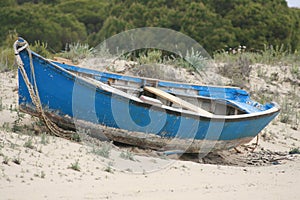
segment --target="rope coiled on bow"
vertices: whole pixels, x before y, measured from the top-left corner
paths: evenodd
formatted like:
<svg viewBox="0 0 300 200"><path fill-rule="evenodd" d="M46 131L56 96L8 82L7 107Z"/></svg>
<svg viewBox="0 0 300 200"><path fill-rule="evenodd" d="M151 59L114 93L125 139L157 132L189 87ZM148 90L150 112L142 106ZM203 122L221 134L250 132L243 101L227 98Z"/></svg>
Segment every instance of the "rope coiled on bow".
<svg viewBox="0 0 300 200"><path fill-rule="evenodd" d="M36 111L41 119L42 119L47 127L50 131L50 132L56 136L61 137L68 139L71 139L72 137L75 133L74 131L66 130L61 128L56 124L52 121L49 118L45 113L42 106L36 81L34 66L33 62L32 53L27 42L21 38L15 42L14 47L15 55L17 64L23 79L26 85L30 95L32 102L36 109ZM20 57L19 52L23 51L25 48L27 52L29 57L30 67L31 74L33 83L31 83L24 67L24 63L22 61Z"/></svg>

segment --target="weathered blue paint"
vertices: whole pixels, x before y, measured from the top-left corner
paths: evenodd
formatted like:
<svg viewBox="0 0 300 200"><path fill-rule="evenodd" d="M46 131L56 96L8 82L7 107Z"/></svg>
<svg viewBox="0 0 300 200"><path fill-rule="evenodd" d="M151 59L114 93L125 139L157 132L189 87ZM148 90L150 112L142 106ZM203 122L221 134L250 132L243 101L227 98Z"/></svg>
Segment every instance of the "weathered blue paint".
<svg viewBox="0 0 300 200"><path fill-rule="evenodd" d="M122 96L110 93L94 86L94 85L83 80L79 80L74 76L66 71L68 70L86 73L91 75L98 80L104 81L110 78L118 79L142 83L142 79L84 69L72 66L56 63L59 67L37 55L33 53L33 59L36 81L42 104L46 110L56 112L60 115L68 115L75 118L112 127L147 133L153 133L168 138L184 138L216 140L232 140L249 137L255 137L271 120L275 118L279 111L262 115L257 115L232 119L213 119L203 116L165 109L147 104L128 99ZM191 88L200 91L198 95L217 99L243 107L249 113L258 113L273 108L274 104L268 104L258 109L253 104L247 92L237 88L228 88L201 86L158 81L159 86L168 88L175 87ZM32 102L23 79L19 73L19 104L23 106L32 105ZM28 53L24 50L19 53L24 65L31 82L33 81L29 63ZM154 125L151 119L155 121Z"/></svg>

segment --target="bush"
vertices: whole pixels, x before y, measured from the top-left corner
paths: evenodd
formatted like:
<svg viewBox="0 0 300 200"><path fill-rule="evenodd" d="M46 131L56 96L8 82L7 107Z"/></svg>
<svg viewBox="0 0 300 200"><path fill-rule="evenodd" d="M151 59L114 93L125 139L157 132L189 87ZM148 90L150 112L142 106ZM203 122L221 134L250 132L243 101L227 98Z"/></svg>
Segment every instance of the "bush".
<svg viewBox="0 0 300 200"><path fill-rule="evenodd" d="M99 148L93 147L92 152L93 153L100 156L105 158L109 158L110 156L110 154L112 147L110 143L103 143L101 147L102 148Z"/></svg>
<svg viewBox="0 0 300 200"><path fill-rule="evenodd" d="M294 148L290 150L289 153L290 154L300 154L300 152L299 148Z"/></svg>
<svg viewBox="0 0 300 200"><path fill-rule="evenodd" d="M36 53L46 58L51 58L52 54L47 50L48 46L48 44L44 42L40 42L39 40L37 41L36 42L35 40L34 45L33 45L29 48Z"/></svg>
<svg viewBox="0 0 300 200"><path fill-rule="evenodd" d="M12 48L0 48L0 72L8 71L16 68L15 61L14 52Z"/></svg>
<svg viewBox="0 0 300 200"><path fill-rule="evenodd" d="M124 152L123 151L120 153L120 157L126 160L128 160L135 161L134 157L132 153L128 151Z"/></svg>
<svg viewBox="0 0 300 200"><path fill-rule="evenodd" d="M77 63L79 60L91 57L92 56L93 48L90 48L88 44L82 44L78 42L77 43L67 44L66 43L65 51L59 55L65 58L72 60L72 62Z"/></svg>
<svg viewBox="0 0 300 200"><path fill-rule="evenodd" d="M136 60L141 64L146 64L161 63L162 61L162 51L158 50L152 50L145 53L142 53L140 54L138 59Z"/></svg>
<svg viewBox="0 0 300 200"><path fill-rule="evenodd" d="M190 64L188 65L196 71L201 71L205 69L207 62L207 58L203 57L201 53L202 52L196 51L192 48L190 52L188 50L185 57L183 58Z"/></svg>
<svg viewBox="0 0 300 200"><path fill-rule="evenodd" d="M72 165L68 168L75 170L76 171L80 171L81 169L79 165L79 160L77 160L73 163L70 164Z"/></svg>

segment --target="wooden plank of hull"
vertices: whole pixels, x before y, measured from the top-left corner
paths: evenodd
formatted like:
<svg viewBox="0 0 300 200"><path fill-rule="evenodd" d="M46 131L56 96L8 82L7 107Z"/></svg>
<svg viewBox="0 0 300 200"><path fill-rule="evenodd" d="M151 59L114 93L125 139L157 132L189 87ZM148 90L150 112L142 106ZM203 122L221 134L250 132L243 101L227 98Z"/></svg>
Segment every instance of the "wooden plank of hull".
<svg viewBox="0 0 300 200"><path fill-rule="evenodd" d="M180 105L181 107L194 112L202 114L211 118L212 114L205 110L181 99L168 93L161 90L157 88L146 86L145 85L144 90L145 90L152 93L173 103Z"/></svg>

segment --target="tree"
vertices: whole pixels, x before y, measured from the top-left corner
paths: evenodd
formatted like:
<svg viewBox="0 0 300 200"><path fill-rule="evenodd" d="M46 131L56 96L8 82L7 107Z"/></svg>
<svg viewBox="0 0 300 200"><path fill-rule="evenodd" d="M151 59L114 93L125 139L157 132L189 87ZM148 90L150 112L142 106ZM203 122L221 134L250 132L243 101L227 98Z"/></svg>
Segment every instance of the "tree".
<svg viewBox="0 0 300 200"><path fill-rule="evenodd" d="M66 42L76 41L80 41L85 39L87 37L84 25L78 22L74 16L70 15L66 15L59 13L55 9L47 5L41 4L25 4L20 6L5 8L0 8L0 16L1 32L5 33L11 30L16 30L20 36L24 37L28 41L32 43L39 40L48 43L48 46L54 51L60 51L64 46ZM4 36L7 34L3 34Z"/></svg>
<svg viewBox="0 0 300 200"><path fill-rule="evenodd" d="M4 0L0 1L0 8L7 7L11 7L16 5L16 4L15 0Z"/></svg>
<svg viewBox="0 0 300 200"><path fill-rule="evenodd" d="M284 44L294 50L300 48L300 13L299 9L288 8L286 0L167 0L86 0L1 0L0 5L0 45L2 45L6 35L12 30L16 30L22 36L31 42L38 40L48 43L48 47L56 51L63 49L66 43L81 41L87 42L91 45L96 45L103 40L119 32L133 28L148 26L162 27L180 31L195 39L210 52L223 48L236 46L240 44L248 46L249 48L262 49L265 44L279 45Z"/></svg>
<svg viewBox="0 0 300 200"><path fill-rule="evenodd" d="M232 24L235 29L235 32L237 40L246 45L252 48L261 49L264 44L270 44L275 45L288 44L293 41L290 41L291 28L290 24L293 24L292 19L288 12L288 8L281 4L275 4L271 1L265 2L263 7L262 4L248 1L243 4L237 5L234 10L232 10L226 14L226 18L232 21Z"/></svg>
<svg viewBox="0 0 300 200"><path fill-rule="evenodd" d="M56 7L60 12L72 15L76 18L76 20L84 24L86 28L87 32L87 34L91 34L95 33L99 31L103 25L104 22L107 17L107 13L106 8L108 4L107 2L99 0L66 0L59 3Z"/></svg>
<svg viewBox="0 0 300 200"><path fill-rule="evenodd" d="M185 10L186 14L183 18L181 22L182 25L180 30L193 38L197 41L211 54L214 50L221 49L228 45L232 45L235 38L234 33L230 28L232 26L229 20L225 20L215 13L211 11L202 3L193 3L189 5L186 11Z"/></svg>
<svg viewBox="0 0 300 200"><path fill-rule="evenodd" d="M99 44L106 39L114 35L126 30L130 28L130 25L126 22L123 20L119 19L115 17L108 17L105 21L103 25L103 26L99 32L89 37L89 43L93 46L95 46Z"/></svg>

